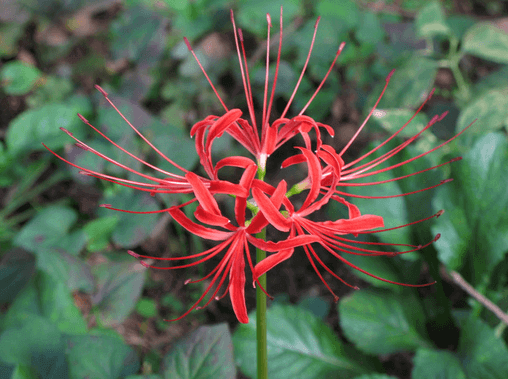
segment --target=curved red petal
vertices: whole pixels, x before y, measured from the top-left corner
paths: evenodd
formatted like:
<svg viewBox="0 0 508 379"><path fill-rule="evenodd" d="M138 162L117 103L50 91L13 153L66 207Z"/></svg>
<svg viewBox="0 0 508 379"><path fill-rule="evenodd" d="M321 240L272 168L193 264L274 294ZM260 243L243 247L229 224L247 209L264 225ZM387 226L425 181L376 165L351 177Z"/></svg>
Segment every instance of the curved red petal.
<svg viewBox="0 0 508 379"><path fill-rule="evenodd" d="M191 233L203 238L216 241L222 241L227 239L231 237L234 233L221 231L214 229L208 228L201 225L197 224L191 220L179 209L175 207L171 207L168 211L175 221L177 222L184 228Z"/></svg>
<svg viewBox="0 0 508 379"><path fill-rule="evenodd" d="M217 203L210 192L196 174L189 172L185 176L191 185L194 193L200 204L204 209L210 213L218 215L222 214L221 213Z"/></svg>
<svg viewBox="0 0 508 379"><path fill-rule="evenodd" d="M234 261L231 267L229 281L230 279L229 289L232 306L235 314L239 322L244 323L248 323L249 320L246 307L245 296L245 284L246 280L245 273L245 261L243 256L244 250L243 252L244 243L238 243L234 255Z"/></svg>

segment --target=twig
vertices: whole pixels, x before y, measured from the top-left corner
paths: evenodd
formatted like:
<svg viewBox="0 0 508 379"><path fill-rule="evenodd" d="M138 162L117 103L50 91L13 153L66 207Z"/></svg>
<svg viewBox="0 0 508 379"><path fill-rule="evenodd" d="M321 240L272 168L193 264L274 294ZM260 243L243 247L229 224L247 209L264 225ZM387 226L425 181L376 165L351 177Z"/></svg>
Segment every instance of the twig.
<svg viewBox="0 0 508 379"><path fill-rule="evenodd" d="M508 325L508 314L504 313L499 307L488 299L474 288L468 283L464 279L458 272L452 270L451 275L453 280L457 284L469 294L497 316L504 324Z"/></svg>

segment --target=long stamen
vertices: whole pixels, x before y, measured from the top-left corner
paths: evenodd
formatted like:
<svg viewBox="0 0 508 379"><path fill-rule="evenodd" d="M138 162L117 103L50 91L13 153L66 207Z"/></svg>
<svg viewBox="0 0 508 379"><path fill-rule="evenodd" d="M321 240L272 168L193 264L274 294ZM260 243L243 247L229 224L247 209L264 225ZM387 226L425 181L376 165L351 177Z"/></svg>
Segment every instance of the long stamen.
<svg viewBox="0 0 508 379"><path fill-rule="evenodd" d="M139 162L151 168L168 176L173 177L181 177L173 173L168 172L157 167L145 161L131 153L113 141L103 133L95 127L84 117L78 113L78 116L84 123L90 127L109 142L122 151L138 161ZM71 132L67 133L68 134Z"/></svg>
<svg viewBox="0 0 508 379"><path fill-rule="evenodd" d="M245 76L247 84L246 93L248 100L249 110L253 127L257 134L257 129L254 110L254 105L251 85L250 81L250 77L248 69L248 64L244 45L244 41L242 29L238 28L238 34L242 51L242 54L245 66Z"/></svg>
<svg viewBox="0 0 508 379"><path fill-rule="evenodd" d="M280 14L280 21L279 44L276 65L275 69L274 78L272 86L272 89L268 106L265 119L268 123L268 120L270 116L277 82L280 63L281 51L283 35L283 14L282 7L281 5Z"/></svg>
<svg viewBox="0 0 508 379"><path fill-rule="evenodd" d="M269 72L269 64L270 42L270 32L272 24L270 15L267 13L267 32L266 49L267 47L266 54L266 63L265 78L264 93L263 100L262 123L261 127L262 131L262 135L264 136L265 132L266 116L267 118L266 111L266 106L268 90Z"/></svg>
<svg viewBox="0 0 508 379"><path fill-rule="evenodd" d="M210 79L201 63L190 44L187 38L185 37L184 36L184 41L187 47L195 59L197 63L211 87L219 101L227 113L229 110L220 96L217 90Z"/></svg>
<svg viewBox="0 0 508 379"><path fill-rule="evenodd" d="M99 86L95 84L95 88L104 96L107 101L124 120L142 139L164 159L170 163L177 168L186 173L189 171L182 167L170 159L166 156L159 150L147 139L137 130L123 114L113 103L109 98L107 93Z"/></svg>
<svg viewBox="0 0 508 379"><path fill-rule="evenodd" d="M355 175L343 177L341 177L341 181L336 185L341 186L367 186L381 184L400 180L415 175L432 170L451 163L458 161L462 159L462 157L456 157L447 162L422 170L409 174L395 178L386 180L366 183L345 183L342 181L356 179L366 176L372 175L372 173L368 173L359 175Z"/></svg>
<svg viewBox="0 0 508 379"><path fill-rule="evenodd" d="M312 102L318 93L321 89L334 66L345 45L345 42L342 42L339 47L336 53L335 57L328 70L318 87L307 103L303 108L298 115L302 115L308 107Z"/></svg>
<svg viewBox="0 0 508 379"><path fill-rule="evenodd" d="M342 156L356 139L372 115L380 101L386 90L389 82L395 70L392 70L387 77L385 83L385 85L380 95L368 115L363 122L356 132L339 154L339 156ZM364 158L360 157L357 161ZM350 163L353 164L355 163Z"/></svg>
<svg viewBox="0 0 508 379"><path fill-rule="evenodd" d="M314 26L314 31L311 43L307 57L303 68L297 83L291 96L280 118L284 118L294 98L298 88L303 78L303 76L305 72L310 59L311 54L314 44L318 26L320 20L319 16Z"/></svg>

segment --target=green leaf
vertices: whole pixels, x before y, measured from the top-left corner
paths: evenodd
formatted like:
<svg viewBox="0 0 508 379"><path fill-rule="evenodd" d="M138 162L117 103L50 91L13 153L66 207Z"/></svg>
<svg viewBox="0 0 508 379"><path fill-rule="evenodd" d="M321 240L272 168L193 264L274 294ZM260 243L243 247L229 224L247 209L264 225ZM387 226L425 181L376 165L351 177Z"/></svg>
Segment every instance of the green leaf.
<svg viewBox="0 0 508 379"><path fill-rule="evenodd" d="M298 301L298 306L311 312L317 317L323 321L328 314L330 310L330 302L321 297L317 296L306 296L302 298Z"/></svg>
<svg viewBox="0 0 508 379"><path fill-rule="evenodd" d="M81 139L85 136L83 123L76 115L77 111L75 107L65 103L53 103L34 109L28 110L22 113L10 122L6 136L6 143L10 153L15 154L20 154L32 150L45 150L41 143L44 142L47 146L53 150L61 148L67 143L71 143L72 139L58 128L62 127L73 133L77 138ZM82 108L78 111L82 112Z"/></svg>
<svg viewBox="0 0 508 379"><path fill-rule="evenodd" d="M461 366L460 362L456 356L450 352L441 350L418 349L414 361L414 366L411 375L412 379L466 379L466 377Z"/></svg>
<svg viewBox="0 0 508 379"><path fill-rule="evenodd" d="M68 233L71 227L77 221L77 214L73 209L59 205L57 206L49 206L41 211L24 226L14 239L13 243L30 251L35 252L47 247L58 246L58 242Z"/></svg>
<svg viewBox="0 0 508 379"><path fill-rule="evenodd" d="M238 25L243 29L251 32L258 36L266 37L267 25L265 14L269 13L272 19L272 24L278 28L280 9L281 4L268 0L244 0L235 15ZM301 13L301 2L293 0L284 3L283 16L283 25L289 25L294 18ZM262 9L262 14L258 11Z"/></svg>
<svg viewBox="0 0 508 379"><path fill-rule="evenodd" d="M381 42L385 37L385 32L378 17L375 13L369 12L363 12L361 15L360 23L355 35L359 42L374 44Z"/></svg>
<svg viewBox="0 0 508 379"><path fill-rule="evenodd" d="M163 51L164 41L164 24L160 15L147 9L143 6L135 6L127 9L112 23L111 30L113 38L112 49L112 54L115 59L125 58L134 61L142 62L151 65L158 61Z"/></svg>
<svg viewBox="0 0 508 379"><path fill-rule="evenodd" d="M135 351L118 338L102 335L85 335L81 336L69 336L67 339L67 356L69 364L71 379L91 378L115 379L138 373L139 367L139 360Z"/></svg>
<svg viewBox="0 0 508 379"><path fill-rule="evenodd" d="M399 130L399 129L414 116L414 112L408 109L376 109L372 116L374 120L378 122L381 126L392 134ZM428 118L424 113L420 112L413 119L401 132L398 136L405 137L412 137L424 128L428 122Z"/></svg>
<svg viewBox="0 0 508 379"><path fill-rule="evenodd" d="M468 319L462 326L462 331L459 342L458 355L464 368L465 373L467 378L476 379L492 378L503 379L508 377L508 350L502 339L498 338L490 328L480 320Z"/></svg>
<svg viewBox="0 0 508 379"><path fill-rule="evenodd" d="M471 281L473 285L478 284L485 273L493 269L504 257L508 247L508 213L503 211L508 207L508 193L505 188L508 181L508 143L504 135L497 133L491 133L484 136L476 142L461 162L452 166L452 177L456 180L439 189L434 200L434 208L447 210L436 222L432 230L441 233L441 237L434 245L438 251L439 259L446 265L448 269L455 270L461 269L467 260L473 268Z"/></svg>
<svg viewBox="0 0 508 379"><path fill-rule="evenodd" d="M136 311L142 316L147 318L156 316L157 314L157 304L155 300L148 298L141 298L136 305Z"/></svg>
<svg viewBox="0 0 508 379"><path fill-rule="evenodd" d="M14 301L10 306L2 320L1 327L4 329L21 327L34 316L42 316L42 312L40 308L39 294L35 285L35 278L33 277L28 284L23 289L14 300Z"/></svg>
<svg viewBox="0 0 508 379"><path fill-rule="evenodd" d="M338 2L331 0L326 0L316 3L316 13L324 18L334 19L336 23L344 24L348 29L355 28L358 24L360 20L360 11L358 7L357 3L351 0L346 0Z"/></svg>
<svg viewBox="0 0 508 379"><path fill-rule="evenodd" d="M354 379L398 379L395 377L390 375L382 374L365 374L367 375L363 375L355 377Z"/></svg>
<svg viewBox="0 0 508 379"><path fill-rule="evenodd" d="M80 290L90 293L93 291L94 285L90 267L87 263L82 260L59 249L53 248L39 250L37 254L37 267L50 275L54 278L65 283L69 291Z"/></svg>
<svg viewBox="0 0 508 379"><path fill-rule="evenodd" d="M410 294L396 294L368 289L359 291L339 302L340 325L345 334L355 345L358 349L370 354L387 354L429 346L424 328L425 322L423 311L419 302Z"/></svg>
<svg viewBox="0 0 508 379"><path fill-rule="evenodd" d="M105 249L109 242L110 237L118 223L118 218L114 216L104 217L93 220L86 224L83 229L87 236L87 247L89 251L93 252L97 252Z"/></svg>
<svg viewBox="0 0 508 379"><path fill-rule="evenodd" d="M141 294L145 278L145 274L146 268L130 257L122 262L107 262L94 267L93 273L96 278L96 285L97 291L92 297L92 303L98 307L99 315L102 323L107 326L115 325L120 323L126 319L134 308Z"/></svg>
<svg viewBox="0 0 508 379"><path fill-rule="evenodd" d="M457 132L461 130L475 120L474 125L468 130L467 134L485 134L486 132L498 130L500 127L508 125L508 90L505 88L504 90L496 89L488 91L477 97L463 108L458 119L456 128Z"/></svg>
<svg viewBox="0 0 508 379"><path fill-rule="evenodd" d="M122 247L129 248L135 247L149 236L158 220L158 214L133 214L122 212L117 212L106 209L101 209L98 214L102 217L115 217L118 221L119 227L115 228L112 234L112 239L114 243ZM104 202L111 204L114 208L123 209L136 212L146 212L158 210L157 202L148 193L136 191L121 187L117 193L113 195L106 195Z"/></svg>
<svg viewBox="0 0 508 379"><path fill-rule="evenodd" d="M462 50L467 53L492 61L499 63L508 63L508 34L504 32L500 29L488 23L478 23L469 29L464 37Z"/></svg>
<svg viewBox="0 0 508 379"><path fill-rule="evenodd" d="M447 35L451 32L446 22L444 13L442 7L440 3L436 1L432 1L427 3L418 13L415 22L416 27L418 35L422 37L432 37L436 35Z"/></svg>
<svg viewBox="0 0 508 379"><path fill-rule="evenodd" d="M3 22L0 26L0 57L15 56L17 51L19 38L22 36L25 29L25 22L14 21L16 22ZM15 2L13 2L9 5L5 5L10 8L14 6ZM14 10L14 13L18 13L18 11Z"/></svg>
<svg viewBox="0 0 508 379"><path fill-rule="evenodd" d="M360 374L375 371L377 367L373 361L359 353L351 350L342 344L333 331L322 321L310 312L299 307L288 305L274 305L267 310L268 327L268 372L270 377L281 379L298 377L300 379L305 379L331 377L350 378ZM233 340L236 362L244 374L252 378L256 377L257 368L253 353L256 349L256 315L252 312L249 316L249 323L240 325L234 335Z"/></svg>
<svg viewBox="0 0 508 379"><path fill-rule="evenodd" d="M414 108L420 105L428 95L433 85L438 68L437 61L425 58L414 54L410 59L405 62L403 66L396 70L392 77L385 93L379 104L379 109L403 108ZM372 94L369 99L369 106L372 106L377 98L378 98L385 83L383 81Z"/></svg>
<svg viewBox="0 0 508 379"><path fill-rule="evenodd" d="M231 337L227 324L223 323L215 326L202 326L192 333L173 345L172 349L168 352L163 361L163 377L167 379L213 379L217 378L232 379L236 378L236 370L233 359L233 353Z"/></svg>
<svg viewBox="0 0 508 379"><path fill-rule="evenodd" d="M11 61L3 65L0 71L0 80L6 94L11 95L24 95L30 91L42 74L36 67L27 64L21 61Z"/></svg>
<svg viewBox="0 0 508 379"><path fill-rule="evenodd" d="M5 303L13 301L16 296L29 281L32 276L35 272L35 257L21 249L14 248L3 255L0 264L0 288L2 289L0 292L0 303Z"/></svg>
<svg viewBox="0 0 508 379"><path fill-rule="evenodd" d="M19 328L10 328L4 331L0 336L0 355L5 363L10 363L32 367L38 378L44 379L59 378L65 379L70 377L64 353L64 341L56 326L45 319L40 317L33 316Z"/></svg>
<svg viewBox="0 0 508 379"><path fill-rule="evenodd" d="M86 324L80 311L76 306L65 283L57 280L46 274L40 273L37 279L37 289L39 292L39 297L41 304L41 310L43 315L54 323L62 333L75 334L85 334L87 330Z"/></svg>

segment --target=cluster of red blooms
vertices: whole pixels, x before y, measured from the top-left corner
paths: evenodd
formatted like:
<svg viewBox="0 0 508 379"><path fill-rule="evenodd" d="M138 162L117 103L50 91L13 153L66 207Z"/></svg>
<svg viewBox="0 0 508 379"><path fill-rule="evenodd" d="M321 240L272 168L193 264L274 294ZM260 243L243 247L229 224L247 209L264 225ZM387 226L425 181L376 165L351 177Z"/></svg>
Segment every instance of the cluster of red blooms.
<svg viewBox="0 0 508 379"><path fill-rule="evenodd" d="M341 253L367 256L394 255L415 251L427 246L363 242L344 237L397 229L408 225L385 229L377 229L384 227L383 217L376 215L362 215L356 206L343 198L356 196L339 190L345 186L369 186L398 180L442 166L460 158L411 174L389 180L366 183L351 183L355 179L368 177L409 163L437 149L453 140L456 136L425 153L382 169L375 168L397 154L446 114L436 116L417 134L375 159L368 159L372 154L398 135L411 121L414 116L395 133L374 149L349 163L345 163L342 157L368 121L388 85L391 73L386 80L386 84L376 104L356 133L340 152L322 142L321 131L334 135L334 131L330 126L317 122L303 114L325 82L344 46L341 44L327 73L311 98L297 116L290 119L285 117L305 72L315 39L319 18L316 23L313 37L305 65L293 92L281 116L270 124L268 119L271 114L280 61L282 37L282 14L281 10L279 42L274 78L269 99L269 59L271 19L268 14L268 37L266 45L266 75L260 128L256 123L254 104L241 29L237 29L231 12L237 50L251 123L241 117L242 113L239 109L228 109L211 82L187 40L185 42L201 68L225 110L222 116L209 116L192 127L191 132L201 164L208 177L198 175L183 168L164 155L133 126L112 103L102 88L95 86L131 128L164 159L182 171L182 175L167 172L130 153L103 134L80 115L81 120L119 149L144 165L161 174L164 179L142 173L113 160L75 138L69 131L61 128L77 142L77 146L145 179L148 183L111 176L75 165L53 152L59 158L80 170L84 174L150 193L192 193L195 197L186 203L156 212L168 212L177 223L190 232L202 238L219 242L215 247L202 252L181 257L164 258L145 256L130 252L134 257L168 261L195 260L190 263L167 267L155 267L141 261L145 266L161 269L178 269L200 264L216 256L222 257L218 265L204 277L194 282L210 279L210 284L196 303L177 320L185 316L199 305L208 294L209 299L204 306L214 299L228 277L228 283L222 297L229 293L236 316L241 323L249 322L245 301L245 261L251 269L254 285L259 284L258 278L276 265L292 256L296 247L301 246L314 270L329 290L333 293L321 274L316 262L331 275L348 285L322 261L314 247L319 245L335 257L351 267L373 277L387 282L409 286L418 286L393 282L373 275L350 263ZM296 147L296 153L284 161L282 167L298 164L306 164L308 175L305 179L288 190L286 181L282 180L275 187L263 181L268 157L288 140L298 136L304 140L303 146ZM225 131L251 153L254 159L241 156L227 157L213 164L211 151L214 140L221 137ZM312 220L311 215L331 200L344 204L349 212L349 218L318 222ZM235 220L231 220L222 213L214 196L219 194L233 195ZM255 236L269 224L288 235L286 239L275 242L260 239ZM219 179L219 170L227 166L241 168L243 172L238 184ZM251 258L250 244L272 254L254 266ZM307 191L306 199L298 210L290 200L291 195ZM194 215L199 224L187 217L181 208L198 201ZM372 250L371 246L398 246L391 252ZM423 191L444 184L447 180L416 192ZM251 219L247 220L248 209L253 210ZM440 216L441 212L417 222ZM129 212L104 204L106 208ZM431 93L415 114L421 110ZM406 251L398 251L402 246Z"/></svg>

